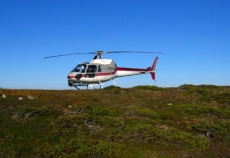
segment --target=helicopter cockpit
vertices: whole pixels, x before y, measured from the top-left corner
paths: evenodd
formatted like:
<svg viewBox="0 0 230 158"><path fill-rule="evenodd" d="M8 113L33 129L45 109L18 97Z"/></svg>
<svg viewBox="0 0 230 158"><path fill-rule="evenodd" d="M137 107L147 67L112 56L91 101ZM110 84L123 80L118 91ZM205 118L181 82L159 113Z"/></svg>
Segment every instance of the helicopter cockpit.
<svg viewBox="0 0 230 158"><path fill-rule="evenodd" d="M87 65L85 64L79 64L70 72L77 72L84 73Z"/></svg>

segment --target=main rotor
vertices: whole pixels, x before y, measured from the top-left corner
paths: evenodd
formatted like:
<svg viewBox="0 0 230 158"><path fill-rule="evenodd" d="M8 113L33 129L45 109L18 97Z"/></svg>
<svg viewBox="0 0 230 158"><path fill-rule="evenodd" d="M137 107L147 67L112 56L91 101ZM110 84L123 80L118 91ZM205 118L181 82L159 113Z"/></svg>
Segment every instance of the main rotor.
<svg viewBox="0 0 230 158"><path fill-rule="evenodd" d="M153 52L137 51L105 51L105 52L101 50L94 52L77 53L64 54L51 56L45 57L45 59L50 58L58 57L67 56L81 54L96 54L94 58L92 59L102 59L102 54L117 53L138 53L143 54L141 53L156 54L163 54L158 52Z"/></svg>

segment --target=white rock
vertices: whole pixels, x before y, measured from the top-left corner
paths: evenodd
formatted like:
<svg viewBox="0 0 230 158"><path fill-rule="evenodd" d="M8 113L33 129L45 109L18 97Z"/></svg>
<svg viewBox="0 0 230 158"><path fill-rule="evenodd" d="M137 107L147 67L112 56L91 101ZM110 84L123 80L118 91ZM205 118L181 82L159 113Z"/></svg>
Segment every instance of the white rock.
<svg viewBox="0 0 230 158"><path fill-rule="evenodd" d="M23 100L23 98L21 97L19 97L18 100Z"/></svg>
<svg viewBox="0 0 230 158"><path fill-rule="evenodd" d="M6 98L6 95L4 94L3 93L2 98Z"/></svg>
<svg viewBox="0 0 230 158"><path fill-rule="evenodd" d="M28 94L27 99L32 100L36 99L35 98L29 95Z"/></svg>

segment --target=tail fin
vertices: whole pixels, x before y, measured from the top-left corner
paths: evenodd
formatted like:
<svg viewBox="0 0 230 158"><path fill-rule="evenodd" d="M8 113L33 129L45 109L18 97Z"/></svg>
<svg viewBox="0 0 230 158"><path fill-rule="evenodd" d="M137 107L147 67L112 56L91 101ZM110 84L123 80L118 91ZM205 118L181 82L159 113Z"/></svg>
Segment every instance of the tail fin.
<svg viewBox="0 0 230 158"><path fill-rule="evenodd" d="M158 57L156 57L151 68L150 69L150 73L153 80L155 79L155 70L158 59Z"/></svg>
<svg viewBox="0 0 230 158"><path fill-rule="evenodd" d="M155 73L154 72L152 73L151 71L151 76L154 81L155 79Z"/></svg>

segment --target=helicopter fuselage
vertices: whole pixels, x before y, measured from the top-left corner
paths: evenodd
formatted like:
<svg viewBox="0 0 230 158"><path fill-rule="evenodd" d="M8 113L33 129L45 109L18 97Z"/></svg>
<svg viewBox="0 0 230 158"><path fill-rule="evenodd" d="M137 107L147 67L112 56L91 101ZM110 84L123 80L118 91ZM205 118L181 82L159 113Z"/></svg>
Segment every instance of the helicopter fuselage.
<svg viewBox="0 0 230 158"><path fill-rule="evenodd" d="M77 87L78 86L87 86L90 84L100 84L103 82L119 77L135 75L143 74L147 73L151 73L153 79L155 79L155 71L154 71L156 63L158 58L156 58L153 64L153 66L145 69L135 68L131 68L117 67L117 66L113 60L109 59L95 59L90 62L87 62L79 64L69 73L67 77L68 79L68 85L71 86Z"/></svg>

